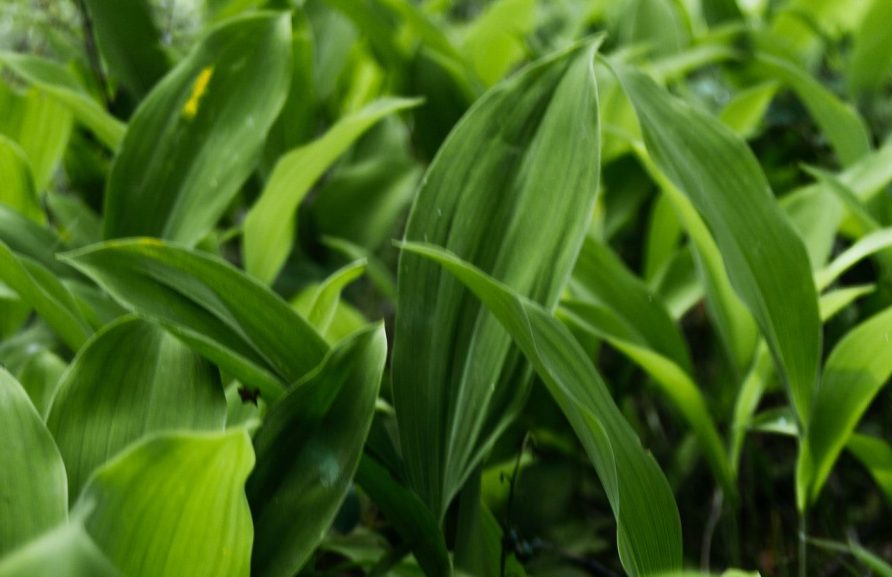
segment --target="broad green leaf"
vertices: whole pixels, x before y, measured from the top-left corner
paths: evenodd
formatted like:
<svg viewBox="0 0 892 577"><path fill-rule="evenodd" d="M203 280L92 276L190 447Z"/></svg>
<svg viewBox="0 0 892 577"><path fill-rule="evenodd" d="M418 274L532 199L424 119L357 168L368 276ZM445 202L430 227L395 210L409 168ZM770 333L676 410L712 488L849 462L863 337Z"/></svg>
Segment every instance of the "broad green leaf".
<svg viewBox="0 0 892 577"><path fill-rule="evenodd" d="M85 5L91 19L96 36L96 40L111 74L138 97L145 95L161 77L165 75L170 65L168 57L162 45L161 32L153 20L152 7L147 0L108 1L104 0L85 0Z"/></svg>
<svg viewBox="0 0 892 577"><path fill-rule="evenodd" d="M849 63L846 68L849 87L857 94L869 93L877 90L887 81L892 70L892 44L888 40L888 22L892 21L892 3L885 0L873 0L858 29L853 35L853 45Z"/></svg>
<svg viewBox="0 0 892 577"><path fill-rule="evenodd" d="M757 64L774 78L784 83L792 89L803 103L830 143L842 165L849 166L871 152L870 134L863 120L854 108L842 102L809 74L791 63L767 54L757 54L756 59Z"/></svg>
<svg viewBox="0 0 892 577"><path fill-rule="evenodd" d="M105 237L157 236L194 246L213 228L256 165L267 133L277 116L287 96L290 65L290 17L286 14L257 12L213 28L179 64L144 99L135 113L108 178L105 201Z"/></svg>
<svg viewBox="0 0 892 577"><path fill-rule="evenodd" d="M71 350L77 351L93 331L81 315L73 296L53 273L38 263L25 256L16 256L4 242L0 241L0 280L16 292L24 302L28 303L53 329Z"/></svg>
<svg viewBox="0 0 892 577"><path fill-rule="evenodd" d="M60 236L69 247L77 248L102 241L102 227L100 218L89 206L76 196L57 193L50 193L45 198L48 207Z"/></svg>
<svg viewBox="0 0 892 577"><path fill-rule="evenodd" d="M45 218L36 190L29 161L24 152L16 143L0 133L0 182L4 183L0 191L0 203L37 222L43 222Z"/></svg>
<svg viewBox="0 0 892 577"><path fill-rule="evenodd" d="M243 487L255 460L248 433L242 428L222 433L172 433L153 436L136 444L96 471L84 489L72 512L72 516L84 519L85 528L97 545L126 577L160 577L189 575L195 577L248 577L253 531L251 516Z"/></svg>
<svg viewBox="0 0 892 577"><path fill-rule="evenodd" d="M394 478L389 470L366 453L361 458L356 474L356 482L382 512L385 517L394 527L411 550L428 577L449 577L451 573L451 563L443 534L436 519L417 495Z"/></svg>
<svg viewBox="0 0 892 577"><path fill-rule="evenodd" d="M66 261L92 278L119 302L142 315L161 324L201 354L246 384L260 389L266 400L272 401L282 392L283 387L301 378L321 361L328 348L316 331L281 298L222 259L152 239L107 242L68 253L63 257Z"/></svg>
<svg viewBox="0 0 892 577"><path fill-rule="evenodd" d="M644 255L643 278L649 282L666 266L678 249L684 230L667 195L661 194L655 199L651 209L647 231L647 238Z"/></svg>
<svg viewBox="0 0 892 577"><path fill-rule="evenodd" d="M874 398L892 375L892 308L888 308L850 330L834 348L825 363L821 385L816 394L806 441L802 447L797 477L798 489L802 496L810 501L816 500L838 456L842 451L860 419Z"/></svg>
<svg viewBox="0 0 892 577"><path fill-rule="evenodd" d="M252 560L254 574L287 577L297 573L324 536L347 492L360 460L364 443L370 427L387 354L387 345L383 324L379 323L338 344L318 369L293 386L272 406L255 438L258 465L248 481L247 491L256 530Z"/></svg>
<svg viewBox="0 0 892 577"><path fill-rule="evenodd" d="M0 366L0 421L3 425L0 429L0 444L4 448L0 454L0 558L67 519L67 489L64 464L54 441L21 385L4 369Z"/></svg>
<svg viewBox="0 0 892 577"><path fill-rule="evenodd" d="M33 87L20 94L0 84L0 133L4 134L19 145L27 158L31 169L35 187L37 193L43 192L50 182L68 143L72 127L72 115L68 108L48 95Z"/></svg>
<svg viewBox="0 0 892 577"><path fill-rule="evenodd" d="M292 303L293 307L304 316L313 327L321 334L326 334L332 324L338 308L342 291L351 283L363 275L366 269L366 261L358 260L336 271L320 284L309 288L298 296Z"/></svg>
<svg viewBox="0 0 892 577"><path fill-rule="evenodd" d="M708 225L721 253L732 284L755 318L785 376L793 402L802 420L807 417L817 383L821 336L816 293L804 245L778 207L765 176L752 153L741 140L712 116L673 98L646 76L627 68L618 68L617 72L637 112L647 147L655 162L689 198Z"/></svg>
<svg viewBox="0 0 892 577"><path fill-rule="evenodd" d="M57 63L37 56L7 52L0 52L0 64L10 69L25 80L67 107L77 121L95 134L97 138L112 150L116 149L124 137L126 126L107 112L103 108L86 90L71 72Z"/></svg>
<svg viewBox="0 0 892 577"><path fill-rule="evenodd" d="M569 275L589 222L598 185L600 143L597 91L592 65L598 39L538 61L486 93L450 133L424 178L408 222L405 239L437 243L502 280L518 292L552 309ZM416 255L403 253L399 264L397 312L393 361L393 393L409 483L439 518L491 443L521 405L528 389L528 371L504 329L469 295L468 290L434 264Z"/></svg>
<svg viewBox="0 0 892 577"><path fill-rule="evenodd" d="M79 521L72 520L42 535L0 561L0 577L121 577L119 572L92 541Z"/></svg>
<svg viewBox="0 0 892 577"><path fill-rule="evenodd" d="M243 232L245 265L247 272L269 285L278 274L292 248L296 227L294 216L301 201L317 180L362 134L383 117L418 104L418 100L386 98L374 102L357 112L342 119L317 140L291 151L279 160L260 198L251 209L245 219Z"/></svg>
<svg viewBox="0 0 892 577"><path fill-rule="evenodd" d="M867 469L883 493L888 503L892 506L892 448L886 440L864 434L854 433L849 438L846 445L847 450L859 460Z"/></svg>
<svg viewBox="0 0 892 577"><path fill-rule="evenodd" d="M444 250L430 245L405 243L402 248L439 264L463 282L505 327L544 383L569 421L594 465L608 498L617 522L617 539L620 558L627 573L634 577L679 569L681 565L681 524L672 492L658 464L642 446L637 436L613 401L608 390L591 361L566 327L551 316L547 310Z"/></svg>
<svg viewBox="0 0 892 577"><path fill-rule="evenodd" d="M47 425L58 445L66 465L70 494L75 498L91 473L132 443L153 432L173 429L196 430L223 430L226 414L224 396L217 370L174 337L152 324L132 317L126 317L100 330L79 352L59 385L47 419Z"/></svg>
<svg viewBox="0 0 892 577"><path fill-rule="evenodd" d="M635 334L634 341L655 351L688 373L693 370L686 343L680 330L656 296L643 282L632 274L608 246L588 235L576 262L570 287L582 300L592 302L609 310L626 322Z"/></svg>
<svg viewBox="0 0 892 577"><path fill-rule="evenodd" d="M702 451L717 480L732 501L736 499L737 491L732 478L732 473L722 438L710 413L707 402L690 373L691 369L680 364L676 360L655 348L649 343L640 341L634 329L641 327L647 315L627 316L624 311L611 307L609 303L591 304L566 300L558 314L571 326L578 327L605 340L644 369L651 377L660 390L683 416L696 435Z"/></svg>

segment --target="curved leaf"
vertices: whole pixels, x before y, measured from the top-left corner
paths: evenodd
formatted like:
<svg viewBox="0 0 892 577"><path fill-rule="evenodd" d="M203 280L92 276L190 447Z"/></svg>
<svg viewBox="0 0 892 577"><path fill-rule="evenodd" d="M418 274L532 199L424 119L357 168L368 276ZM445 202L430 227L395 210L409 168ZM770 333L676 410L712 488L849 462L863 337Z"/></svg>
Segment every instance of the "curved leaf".
<svg viewBox="0 0 892 577"><path fill-rule="evenodd" d="M341 119L317 140L293 150L279 159L260 198L246 216L244 224L244 246L245 266L248 273L269 284L275 279L291 250L296 228L294 216L300 203L312 186L322 175L362 134L383 117L416 105L420 102L414 99L385 98L371 103L355 113Z"/></svg>
<svg viewBox="0 0 892 577"><path fill-rule="evenodd" d="M163 79L141 104L133 117L108 179L105 202L105 237L156 236L194 245L212 229L255 166L265 138L286 98L290 71L290 19L288 15L262 12L233 20L213 29L177 67Z"/></svg>
<svg viewBox="0 0 892 577"><path fill-rule="evenodd" d="M160 577L189 575L193 577L248 577L253 530L249 507L243 491L244 483L255 461L248 434L243 428L217 434L171 433L152 437L136 444L96 471L84 489L72 512L73 516L83 518L87 531L103 552L128 577Z"/></svg>
<svg viewBox="0 0 892 577"><path fill-rule="evenodd" d="M258 466L248 481L247 490L256 529L252 566L254 574L288 577L297 573L324 536L346 494L362 454L362 449L371 424L387 353L387 345L383 325L379 323L339 344L318 369L301 382L296 384L272 406L255 438Z"/></svg>
<svg viewBox="0 0 892 577"><path fill-rule="evenodd" d="M67 519L67 488L64 464L52 437L20 384L0 366L0 421L3 425L0 429L0 445L3 449L0 453L0 558Z"/></svg>
<svg viewBox="0 0 892 577"><path fill-rule="evenodd" d="M274 400L282 391L284 386L301 378L321 361L329 348L317 332L284 301L270 290L221 259L209 255L152 239L137 239L107 242L64 254L64 260L91 277L120 303L144 316L158 322L197 351L246 384L259 388L268 401Z"/></svg>
<svg viewBox="0 0 892 577"><path fill-rule="evenodd" d="M553 308L568 277L591 216L598 183L600 143L597 93L592 66L598 39L535 63L485 94L455 127L425 175L407 226L405 239L439 244L501 279L520 293ZM406 252L400 258L393 366L393 393L409 483L439 518L484 452L523 402L528 384L527 370L503 328L469 295L467 290L433 263Z"/></svg>
<svg viewBox="0 0 892 577"><path fill-rule="evenodd" d="M30 164L23 150L13 141L0 133L0 182L3 182L3 186L0 190L0 203L5 205L27 217L38 222L44 221L45 217L35 187Z"/></svg>
<svg viewBox="0 0 892 577"><path fill-rule="evenodd" d="M70 494L75 497L93 471L131 443L152 432L171 429L222 430L226 416L225 401L217 370L175 338L156 326L132 317L126 317L102 329L81 349L60 383L47 419L47 426L53 434L66 465Z"/></svg>
<svg viewBox="0 0 892 577"><path fill-rule="evenodd" d="M803 422L810 413L811 400L817 383L821 336L816 293L804 245L778 207L765 176L752 153L741 140L715 118L672 97L643 74L624 67L617 67L616 71L636 110L648 150L659 167L690 199L709 227L723 257L732 285L754 316L785 376L794 404Z"/></svg>
<svg viewBox="0 0 892 577"><path fill-rule="evenodd" d="M430 245L404 243L403 248L440 264L472 290L506 329L532 365L568 419L593 463L617 520L617 536L620 558L627 573L634 577L679 569L681 565L681 525L675 500L667 481L655 460L641 445L637 436L615 404L597 371L569 330L539 305L525 298L444 250Z"/></svg>

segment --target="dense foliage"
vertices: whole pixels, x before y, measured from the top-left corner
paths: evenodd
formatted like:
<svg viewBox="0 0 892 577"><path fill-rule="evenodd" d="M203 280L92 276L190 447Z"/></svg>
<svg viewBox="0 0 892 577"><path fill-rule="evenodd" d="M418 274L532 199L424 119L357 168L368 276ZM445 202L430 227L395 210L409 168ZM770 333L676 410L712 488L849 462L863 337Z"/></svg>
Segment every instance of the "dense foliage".
<svg viewBox="0 0 892 577"><path fill-rule="evenodd" d="M0 14L0 576L413 576L536 577L699 575L892 575L892 397L884 387L892 374L892 5L889 0L189 0L9 0Z"/></svg>

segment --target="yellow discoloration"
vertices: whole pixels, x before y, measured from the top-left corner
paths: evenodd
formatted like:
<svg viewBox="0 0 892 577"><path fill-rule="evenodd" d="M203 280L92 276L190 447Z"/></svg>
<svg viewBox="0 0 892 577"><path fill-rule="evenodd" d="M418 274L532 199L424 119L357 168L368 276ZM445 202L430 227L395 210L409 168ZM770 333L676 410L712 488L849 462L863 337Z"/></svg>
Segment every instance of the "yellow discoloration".
<svg viewBox="0 0 892 577"><path fill-rule="evenodd" d="M206 91L214 70L213 67L205 67L199 74L194 83L190 97L183 107L182 112L184 117L191 119L195 117L198 111L200 102Z"/></svg>

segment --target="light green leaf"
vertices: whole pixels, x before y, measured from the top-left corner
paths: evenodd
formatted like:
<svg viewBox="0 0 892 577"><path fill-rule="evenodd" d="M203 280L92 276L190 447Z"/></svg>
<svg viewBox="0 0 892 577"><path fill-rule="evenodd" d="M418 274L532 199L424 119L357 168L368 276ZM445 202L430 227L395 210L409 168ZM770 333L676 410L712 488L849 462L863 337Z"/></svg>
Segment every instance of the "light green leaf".
<svg viewBox="0 0 892 577"><path fill-rule="evenodd" d="M752 153L740 139L712 116L673 98L646 76L627 68L618 68L617 72L638 114L647 147L655 162L690 199L708 225L722 255L731 283L756 320L785 376L794 405L803 421L810 412L811 400L817 383L821 336L816 293L804 245L778 207L765 176Z"/></svg>
<svg viewBox="0 0 892 577"><path fill-rule="evenodd" d="M14 253L31 258L60 277L76 275L76 272L56 259L56 252L67 249L65 243L54 232L6 206L0 203L0 241L4 242Z"/></svg>
<svg viewBox="0 0 892 577"><path fill-rule="evenodd" d="M68 253L62 258L92 278L119 302L143 316L158 322L201 354L246 384L260 389L266 400L271 402L282 392L283 387L301 378L321 361L328 348L316 331L281 298L222 259L152 239L107 242Z"/></svg>
<svg viewBox="0 0 892 577"><path fill-rule="evenodd" d="M825 322L847 307L851 303L863 296L869 294L875 290L877 286L868 284L841 288L835 290L829 291L821 296L819 305L822 322Z"/></svg>
<svg viewBox="0 0 892 577"><path fill-rule="evenodd" d="M272 406L254 440L259 463L248 481L247 491L256 528L252 565L253 572L260 575L288 577L297 573L324 536L346 494L359 462L372 419L387 354L387 344L383 324L379 323L338 344L318 369L293 386Z"/></svg>
<svg viewBox="0 0 892 577"><path fill-rule="evenodd" d="M429 245L405 243L403 248L440 264L472 290L506 329L532 365L568 419L595 467L617 521L617 536L620 558L627 573L633 577L679 569L681 565L681 525L676 504L669 485L655 460L641 445L637 436L615 404L597 371L570 332L543 308L442 249Z"/></svg>
<svg viewBox="0 0 892 577"><path fill-rule="evenodd" d="M119 572L92 541L80 522L72 520L50 531L4 558L0 563L0 577L121 577Z"/></svg>
<svg viewBox="0 0 892 577"><path fill-rule="evenodd" d="M523 59L527 51L525 44L526 36L532 32L536 24L536 0L497 0L485 6L481 14L474 19L462 33L461 49L477 76L487 85L491 85L502 79L510 69Z"/></svg>
<svg viewBox="0 0 892 577"><path fill-rule="evenodd" d="M62 375L69 365L58 356L47 349L40 349L39 351L28 357L17 371L16 377L31 399L32 403L45 420L49 410L51 400L60 382Z"/></svg>
<svg viewBox="0 0 892 577"><path fill-rule="evenodd" d="M47 425L58 445L66 465L70 494L75 498L93 471L132 443L155 431L176 429L193 430L223 430L226 414L225 401L217 370L175 338L156 326L132 317L126 317L100 330L79 352L59 386L47 419Z"/></svg>
<svg viewBox="0 0 892 577"><path fill-rule="evenodd" d="M383 117L419 104L419 100L392 98L386 98L374 102L357 112L341 119L320 138L306 145L291 151L279 160L260 198L246 216L244 224L244 249L245 266L248 273L269 285L278 274L292 248L296 227L294 216L301 201L317 180L362 134Z"/></svg>
<svg viewBox="0 0 892 577"><path fill-rule="evenodd" d="M102 0L85 0L84 4L89 13L96 36L96 40L111 74L138 97L145 95L160 78L165 75L170 65L168 57L161 43L161 32L153 20L152 7L147 0L106 1Z"/></svg>
<svg viewBox="0 0 892 577"><path fill-rule="evenodd" d="M862 20L859 29L853 33L853 45L849 62L847 67L849 87L856 93L861 94L875 91L887 81L892 70L892 45L888 38L888 24L892 19L892 4L886 0L873 0Z"/></svg>
<svg viewBox="0 0 892 577"><path fill-rule="evenodd" d="M317 286L310 287L296 299L292 302L292 306L305 317L312 326L321 334L326 334L333 321L339 305L342 291L351 283L362 276L366 269L366 260L359 260L345 266L331 274L325 281Z"/></svg>
<svg viewBox="0 0 892 577"><path fill-rule="evenodd" d="M98 139L111 149L116 149L124 137L126 126L107 112L99 103L95 101L78 81L66 68L55 62L37 56L7 52L0 52L0 63L68 108L76 120L95 134Z"/></svg>
<svg viewBox="0 0 892 577"><path fill-rule="evenodd" d="M518 292L552 309L569 275L590 220L598 183L600 146L597 89L592 68L599 38L536 62L485 94L457 125L439 151L423 180L407 226L405 239L438 243L497 277ZM503 328L468 294L468 290L430 261L406 252L400 258L393 368L393 393L409 483L439 518L493 440L522 405L528 389L528 371Z"/></svg>
<svg viewBox="0 0 892 577"><path fill-rule="evenodd" d="M0 444L4 448L0 454L0 558L67 519L67 489L64 464L52 437L20 384L0 366L0 421L3 425L0 429Z"/></svg>
<svg viewBox="0 0 892 577"><path fill-rule="evenodd" d="M876 395L892 375L892 308L887 308L846 333L830 354L825 364L821 385L816 394L811 418L807 429L808 435L800 453L797 478L798 491L810 501L816 500L834 464L860 419Z"/></svg>
<svg viewBox="0 0 892 577"><path fill-rule="evenodd" d="M778 89L777 82L766 82L744 90L736 94L722 110L719 117L725 124L743 138L748 138L756 132L766 112Z"/></svg>
<svg viewBox="0 0 892 577"><path fill-rule="evenodd" d="M884 228L867 235L862 238L841 253L821 271L815 275L815 282L819 290L823 290L829 286L854 265L866 258L892 246L892 228Z"/></svg>
<svg viewBox="0 0 892 577"><path fill-rule="evenodd" d="M45 218L35 187L30 164L23 150L13 141L0 133L0 182L4 183L0 191L0 203L37 222L44 222Z"/></svg>
<svg viewBox="0 0 892 577"><path fill-rule="evenodd" d="M214 434L182 433L161 434L139 442L96 471L84 489L72 512L73 516L83 518L87 531L99 547L126 577L244 577L248 576L253 533L250 511L243 489L245 481L254 464L254 455L248 433L243 429L235 429L227 432Z"/></svg>
<svg viewBox="0 0 892 577"><path fill-rule="evenodd" d="M0 241L0 280L16 292L24 302L28 303L53 329L71 350L77 351L93 331L81 315L74 298L54 274L35 261L25 256L16 256L4 242Z"/></svg>
<svg viewBox="0 0 892 577"><path fill-rule="evenodd" d="M20 94L0 84L0 131L20 146L31 167L36 193L42 193L50 182L68 143L72 127L72 115L68 108L50 96L33 87Z"/></svg>
<svg viewBox="0 0 892 577"><path fill-rule="evenodd" d="M267 132L276 118L287 96L290 67L290 16L279 13L257 12L213 28L196 46L150 93L135 112L108 179L105 202L105 237L156 236L195 245L213 228L256 165Z"/></svg>

